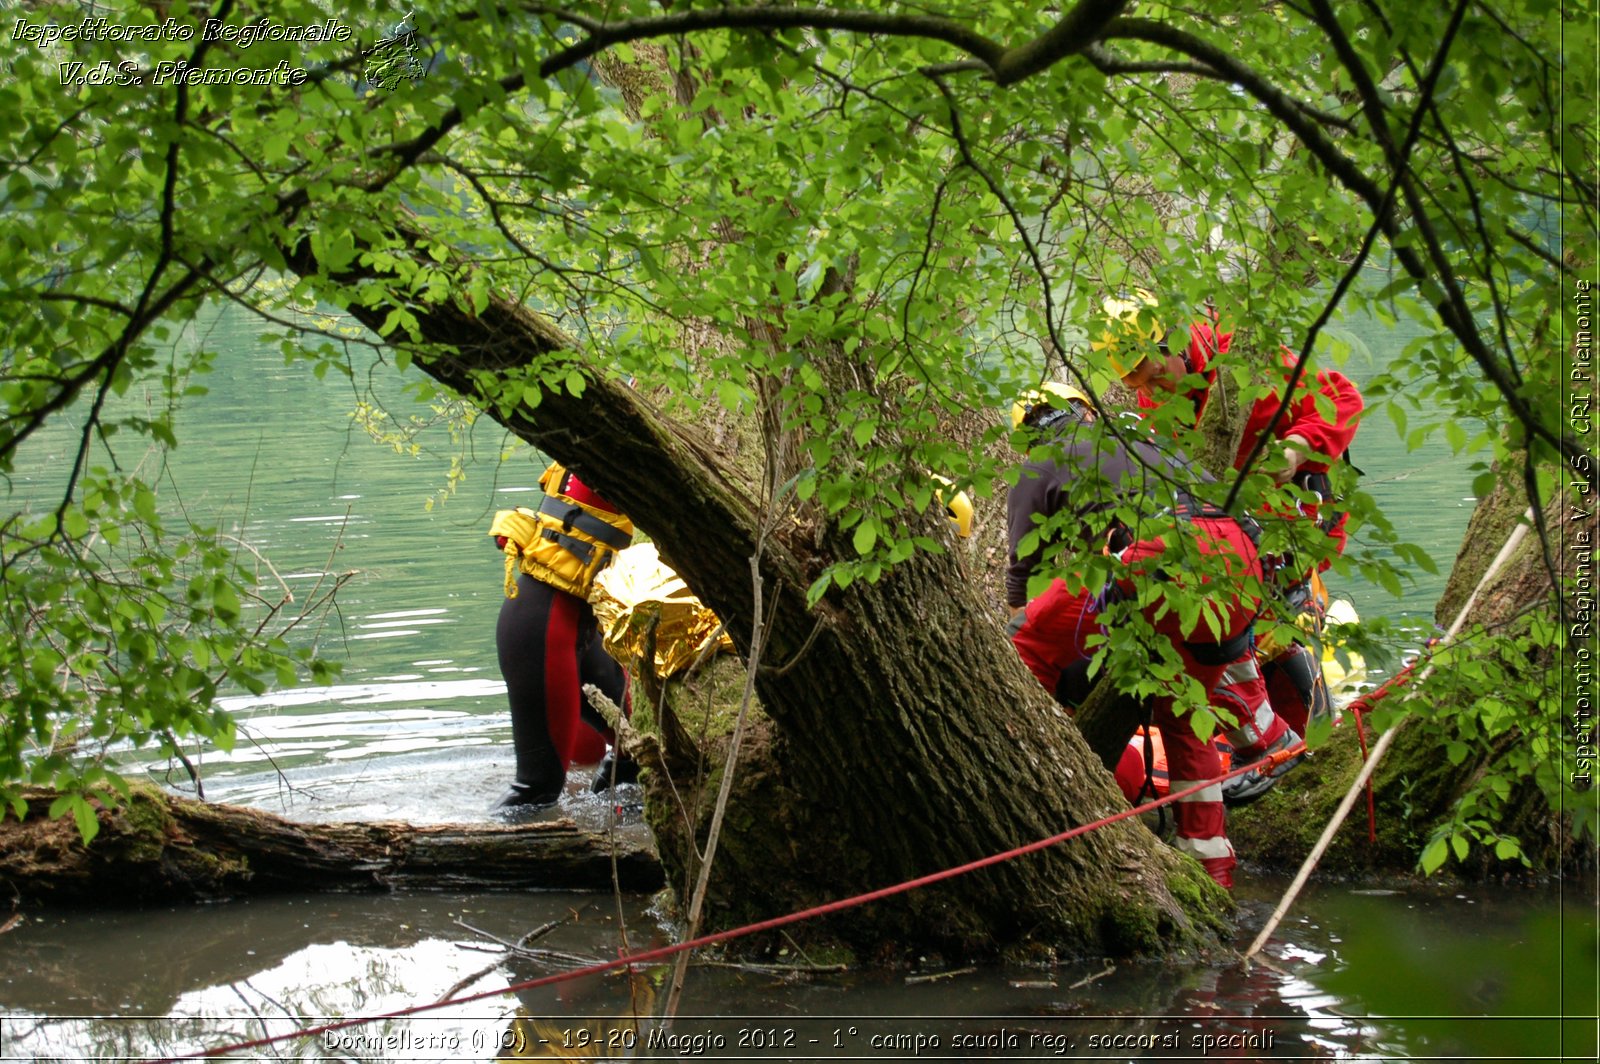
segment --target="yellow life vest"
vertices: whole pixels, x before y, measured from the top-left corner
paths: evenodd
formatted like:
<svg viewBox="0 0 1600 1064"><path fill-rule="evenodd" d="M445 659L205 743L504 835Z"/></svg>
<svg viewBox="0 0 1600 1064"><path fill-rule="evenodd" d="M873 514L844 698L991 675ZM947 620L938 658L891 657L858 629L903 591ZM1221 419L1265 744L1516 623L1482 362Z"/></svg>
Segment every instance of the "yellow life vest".
<svg viewBox="0 0 1600 1064"><path fill-rule="evenodd" d="M587 505L563 493L568 471L558 463L552 463L538 481L545 494L537 510L522 507L497 512L489 534L505 538L505 595L515 599L517 569L535 579L587 600L596 575L608 565L616 552L630 545L634 528L628 517Z"/></svg>

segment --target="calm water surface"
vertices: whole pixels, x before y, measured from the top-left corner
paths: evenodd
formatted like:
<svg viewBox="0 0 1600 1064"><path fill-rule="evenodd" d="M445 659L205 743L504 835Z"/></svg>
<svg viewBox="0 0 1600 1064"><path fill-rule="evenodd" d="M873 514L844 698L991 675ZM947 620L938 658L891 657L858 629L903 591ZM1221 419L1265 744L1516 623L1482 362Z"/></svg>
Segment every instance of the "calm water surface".
<svg viewBox="0 0 1600 1064"><path fill-rule="evenodd" d="M519 992L510 986L611 957L625 940L634 952L669 941L641 900L551 893L274 898L153 912L35 915L5 937L5 1059L146 1058L214 1050L350 1017L373 1017L439 999L452 990L479 1000L242 1051L233 1059L488 1060L497 1055L570 1059L645 1057L739 1060L1017 1059L1452 1060L1592 1060L1594 1022L1559 1019L1593 1014L1593 908L1513 894L1403 896L1323 884L1313 887L1267 952L1264 966L1176 971L1141 965L928 969L910 975L811 975L698 965L691 971L674 1033L689 1052L646 1052L663 1044L658 1020L665 968L601 975ZM1245 927L1259 926L1284 884L1248 878L1240 893ZM500 945L552 920L563 924L535 944L546 956L507 960Z"/></svg>
<svg viewBox="0 0 1600 1064"><path fill-rule="evenodd" d="M340 386L318 381L256 340L257 327L230 312L203 327L226 354L208 381L213 393L183 411L170 473L191 512L210 514L273 561L262 580L305 592L332 573L354 573L335 610L307 637L345 666L340 684L226 700L242 722L235 750L196 749L209 798L249 803L305 819L403 818L421 822L479 819L510 774L509 729L492 641L503 570L486 534L489 516L532 490L541 465L526 454L496 473L502 436L486 423L477 428L463 493L429 512L423 504L446 480L449 441L435 431L416 458L373 444L349 416L368 379ZM902 977L797 976L705 967L693 972L680 1014L677 1048L715 1059L1047 1058L1128 1059L1559 1059L1571 1045L1593 1045L1594 1023L1575 1031L1556 1017L1595 1013L1593 890L1565 903L1558 893L1405 896L1327 885L1311 889L1269 949L1270 967L1174 973L1144 966L972 971L908 985ZM207 1049L291 1030L327 1017L369 1016L432 1000L477 973L467 992L492 991L561 969L553 960L506 959L489 936L512 940L554 918L570 921L538 945L593 959L616 956L623 927L634 950L670 940L641 902L559 894L427 896L273 898L155 912L31 914L0 940L0 1058L77 1060L94 1053L146 1057ZM502 1038L528 1055L642 1054L660 971L528 991L254 1052L294 1059L489 1059ZM1358 460L1389 515L1447 571L1472 504L1465 462L1402 450L1387 418L1374 414L1360 438ZM1421 573L1404 603L1350 579L1339 586L1365 614L1425 625L1444 578ZM43 498L72 440L46 437L12 490ZM1241 948L1265 919L1284 884L1245 875ZM612 812L573 780L560 812L600 826ZM416 409L382 369L369 382L400 421ZM1366 336L1380 358L1404 339ZM147 766L155 777L181 785L164 764Z"/></svg>

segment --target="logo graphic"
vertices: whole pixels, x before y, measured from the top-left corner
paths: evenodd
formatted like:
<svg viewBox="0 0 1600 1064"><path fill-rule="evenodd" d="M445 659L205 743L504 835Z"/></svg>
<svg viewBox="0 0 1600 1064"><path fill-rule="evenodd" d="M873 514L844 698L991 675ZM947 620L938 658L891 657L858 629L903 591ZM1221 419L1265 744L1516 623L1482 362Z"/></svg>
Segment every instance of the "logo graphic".
<svg viewBox="0 0 1600 1064"><path fill-rule="evenodd" d="M391 29L387 35L364 52L364 78L374 88L392 91L404 81L416 82L425 75L426 69L418 54L419 38L412 25L413 11Z"/></svg>

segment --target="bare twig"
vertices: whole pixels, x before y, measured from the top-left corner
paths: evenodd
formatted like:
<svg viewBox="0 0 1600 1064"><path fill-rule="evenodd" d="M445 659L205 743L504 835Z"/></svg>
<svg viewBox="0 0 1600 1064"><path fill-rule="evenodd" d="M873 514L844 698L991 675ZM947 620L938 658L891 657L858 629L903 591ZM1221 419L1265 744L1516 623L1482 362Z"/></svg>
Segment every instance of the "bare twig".
<svg viewBox="0 0 1600 1064"><path fill-rule="evenodd" d="M1074 990L1079 989L1108 976L1116 971L1116 965L1108 958L1102 970L1085 977L1069 985L1068 990Z"/></svg>
<svg viewBox="0 0 1600 1064"><path fill-rule="evenodd" d="M234 983L229 983L229 987L250 1012L260 1026L263 1036L270 1036L271 1032L265 1019L261 1014L255 1002L251 1001ZM278 1007L280 1011L287 1011L282 1004L249 984L247 979L245 985L274 1005ZM274 1045L270 1048L274 1057L282 1060L282 1055Z"/></svg>
<svg viewBox="0 0 1600 1064"><path fill-rule="evenodd" d="M752 629L742 698L725 762L717 800L707 834L706 852L702 860L689 909L685 937L692 940L697 934L705 895L735 774L735 769L750 708L753 702L756 682L771 620L763 603L764 581L759 567L774 514L773 501L770 495L765 503L754 550L749 559L752 587ZM669 1029L676 1014L692 952L687 950L680 954L674 970L662 1016L663 1026ZM767 478L769 490L772 478Z"/></svg>
<svg viewBox="0 0 1600 1064"><path fill-rule="evenodd" d="M263 564L278 582L283 592L283 598L279 605L294 602L294 596L286 582L269 559L255 547L244 540L229 534L219 534L218 538L230 541L252 554L259 562Z"/></svg>
<svg viewBox="0 0 1600 1064"><path fill-rule="evenodd" d="M201 801L205 800L202 777L197 767L182 750L180 742L176 734L169 728L163 729L162 733L171 745L172 754L182 765L189 777L195 788L197 798Z"/></svg>
<svg viewBox="0 0 1600 1064"><path fill-rule="evenodd" d="M907 976L904 980L904 985L921 985L975 973L976 968L970 966L962 968L928 974Z"/></svg>
<svg viewBox="0 0 1600 1064"><path fill-rule="evenodd" d="M850 971L849 965L844 963L828 964L779 964L714 960L700 960L693 963L695 967L730 969L754 972L763 974L786 975L840 974Z"/></svg>
<svg viewBox="0 0 1600 1064"><path fill-rule="evenodd" d="M442 1004L449 1001L462 991L487 975L497 970L503 964L503 958L465 977L454 984L435 1000L434 1004ZM531 930L518 939L511 949L520 950L557 928L576 919L582 910L574 910L565 918L550 921ZM484 934L475 928L471 928L458 920L457 923L479 934Z"/></svg>
<svg viewBox="0 0 1600 1064"><path fill-rule="evenodd" d="M457 925L503 947L508 953L535 960L580 967L586 967L600 962L598 958L584 956L556 950L531 949L522 944L522 939L516 942L508 941L467 923L458 918L452 921ZM552 929L548 924L524 937L525 940L531 936L536 937ZM566 921L556 921L555 927Z"/></svg>

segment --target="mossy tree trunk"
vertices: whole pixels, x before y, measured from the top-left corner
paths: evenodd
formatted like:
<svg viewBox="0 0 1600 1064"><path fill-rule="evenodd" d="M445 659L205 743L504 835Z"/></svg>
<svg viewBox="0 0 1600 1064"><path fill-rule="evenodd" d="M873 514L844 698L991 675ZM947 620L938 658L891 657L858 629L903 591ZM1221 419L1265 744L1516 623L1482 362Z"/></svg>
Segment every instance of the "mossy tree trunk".
<svg viewBox="0 0 1600 1064"><path fill-rule="evenodd" d="M1528 497L1518 477L1502 477L1475 509L1435 614L1436 625L1447 630L1474 594L1463 631L1479 627L1493 634L1526 634L1533 610L1553 605L1557 589L1552 579L1560 565L1561 544L1572 528L1566 497L1558 491L1544 506L1536 524L1495 574L1484 580L1488 567L1528 512ZM1531 735L1545 733L1554 739L1553 753L1561 749L1566 728L1536 704L1517 704L1512 708L1527 719L1516 731L1479 745L1462 764L1454 765L1440 745L1440 729L1415 726L1398 736L1385 766L1375 776L1375 794L1392 804L1403 796L1413 810L1411 820L1415 835L1424 839L1470 786L1502 756L1511 743L1526 743ZM1520 839L1534 868L1552 872L1582 856L1544 792L1529 775L1514 781L1500 816L1499 829ZM1549 703L1560 714L1561 660L1553 648L1543 645L1518 654L1496 647L1494 664L1513 678L1530 678L1541 691L1558 693ZM1474 876L1507 870L1487 853L1477 852L1463 871ZM1500 470L1519 470L1524 457L1517 453ZM1585 521L1591 543L1596 525L1592 517Z"/></svg>
<svg viewBox="0 0 1600 1064"><path fill-rule="evenodd" d="M775 915L801 897L819 900L884 886L1004 851L1118 811L1126 804L1067 719L1023 668L997 621L951 556L920 553L876 582L832 591L808 610L804 592L831 561L854 556L849 534L823 519L763 514L760 488L712 453L693 427L667 422L622 383L589 372L582 397L546 390L537 408L502 402L503 382L559 351L583 358L575 342L524 306L496 299L479 313L441 304L415 310L430 351L416 358L426 373L480 404L511 431L555 459L579 468L586 482L623 508L656 543L662 556L725 621L741 651L748 652L758 601L749 559L758 558L767 644L756 688L774 730L774 765L782 792L808 811L799 831L756 868L734 863L716 870L726 908L709 912L707 926L726 926L735 915ZM1072 953L1188 952L1212 945L1230 905L1194 862L1165 847L1137 823L1123 822L1036 855L875 905L832 925L861 944L917 942L986 950L1033 940ZM749 809L729 816L757 826L789 816L788 810ZM387 311L351 306L350 312L381 334ZM302 274L318 272L308 246L289 258Z"/></svg>

